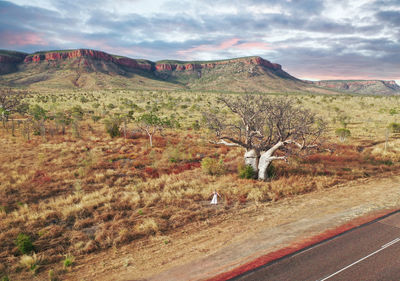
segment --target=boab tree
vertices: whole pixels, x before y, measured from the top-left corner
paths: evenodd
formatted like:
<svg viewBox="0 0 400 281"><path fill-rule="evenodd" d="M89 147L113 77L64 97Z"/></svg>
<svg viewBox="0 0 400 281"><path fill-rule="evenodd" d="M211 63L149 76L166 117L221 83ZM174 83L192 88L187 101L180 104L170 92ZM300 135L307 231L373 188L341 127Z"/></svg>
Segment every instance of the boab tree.
<svg viewBox="0 0 400 281"><path fill-rule="evenodd" d="M216 113L202 113L210 129L216 132L217 141L212 141L213 143L231 146L237 146L245 148L244 160L246 165L250 165L256 173L258 179L263 180L267 178L267 170L272 161L277 160L287 160L288 155L297 151L304 151L318 146L317 141L321 135L325 127L324 122L313 113L298 106L294 105L293 100L286 98L269 98L265 96L248 94L236 97L222 98L219 100L234 113L239 119L231 119ZM284 154L277 155L278 150Z"/></svg>

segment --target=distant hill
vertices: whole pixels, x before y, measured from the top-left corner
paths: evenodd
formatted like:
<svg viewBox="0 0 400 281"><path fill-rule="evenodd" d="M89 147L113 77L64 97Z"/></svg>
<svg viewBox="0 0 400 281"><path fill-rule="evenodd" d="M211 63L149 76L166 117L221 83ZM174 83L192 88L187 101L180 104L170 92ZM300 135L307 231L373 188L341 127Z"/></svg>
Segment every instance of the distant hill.
<svg viewBox="0 0 400 281"><path fill-rule="evenodd" d="M394 81L370 80L321 80L323 81L314 82L315 85L325 88L330 89L337 90L349 93L353 93L373 95L400 95L400 86Z"/></svg>
<svg viewBox="0 0 400 281"><path fill-rule="evenodd" d="M72 88L95 89L124 88L147 89L174 89L178 87L171 83L159 79L153 75L152 70L154 67L154 63L146 60L135 60L123 57L115 56L103 52L84 49L74 50L39 52L32 54L19 54L18 59L10 59L6 52L0 51L0 65L4 60L7 67L1 68L0 84L12 87L37 88Z"/></svg>
<svg viewBox="0 0 400 281"><path fill-rule="evenodd" d="M90 49L76 49L74 50L60 50L41 52L30 54L13 51L0 51L0 86L18 87L34 89L47 88L55 88L72 89L76 88L89 89L114 89L118 88L137 89L161 89L170 90L179 89L216 91L280 93L312 92L334 94L342 89L323 84L316 84L298 79L285 72L280 65L256 56L222 60L208 61L187 61L165 60L154 62L148 60L128 58Z"/></svg>

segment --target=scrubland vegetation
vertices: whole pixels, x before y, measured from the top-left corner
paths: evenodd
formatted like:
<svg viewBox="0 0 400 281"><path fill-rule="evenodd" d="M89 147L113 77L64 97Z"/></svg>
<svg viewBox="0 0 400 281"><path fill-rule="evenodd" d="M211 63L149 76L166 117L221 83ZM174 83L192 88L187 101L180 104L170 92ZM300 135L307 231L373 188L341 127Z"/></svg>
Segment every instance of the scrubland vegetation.
<svg viewBox="0 0 400 281"><path fill-rule="evenodd" d="M29 93L22 102L29 104L24 113L13 112L2 115L3 124L0 128L0 277L12 280L31 279L32 273L54 281L79 262L80 257L109 248L115 248L156 235L166 235L191 222L205 221L236 208L243 208L251 204L259 204L331 187L356 178L376 176L397 171L400 167L400 148L399 129L400 99L396 97L336 96L295 95L289 96L297 105L313 111L327 122L327 130L321 147L303 157L292 155L287 162L276 162L269 168L267 181L253 180L251 174L243 165L243 148L216 145L209 142L214 136L204 122L201 112L220 112L228 118L234 118L227 108L216 101L220 93L143 91L111 91L78 91ZM223 199L216 207L209 204L213 190L217 190ZM230 99L236 94L223 94Z"/></svg>

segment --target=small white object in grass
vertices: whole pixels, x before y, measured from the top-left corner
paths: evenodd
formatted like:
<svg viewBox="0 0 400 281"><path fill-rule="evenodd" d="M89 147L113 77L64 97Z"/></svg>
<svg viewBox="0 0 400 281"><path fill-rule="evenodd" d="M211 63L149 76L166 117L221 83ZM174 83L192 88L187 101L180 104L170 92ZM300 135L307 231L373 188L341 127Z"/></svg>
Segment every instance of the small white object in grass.
<svg viewBox="0 0 400 281"><path fill-rule="evenodd" d="M211 205L215 205L218 204L217 199L219 195L220 199L221 197L216 190L214 190L212 199L210 203Z"/></svg>

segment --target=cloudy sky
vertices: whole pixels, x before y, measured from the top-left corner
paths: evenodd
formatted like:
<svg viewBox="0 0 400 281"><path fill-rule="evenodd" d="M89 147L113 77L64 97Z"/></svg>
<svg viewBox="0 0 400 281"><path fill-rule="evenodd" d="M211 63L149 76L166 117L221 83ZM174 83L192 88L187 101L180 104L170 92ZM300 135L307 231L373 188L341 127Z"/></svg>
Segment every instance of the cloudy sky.
<svg viewBox="0 0 400 281"><path fill-rule="evenodd" d="M43 50L83 48L95 49L135 58L143 58L155 61L162 59L197 60L222 59L245 56L258 55L273 62L280 63L286 71L299 78L314 79L376 79L397 80L400 84L400 0L226 0L99 0L95 1L59 0L0 0L0 49L9 49L28 52Z"/></svg>

